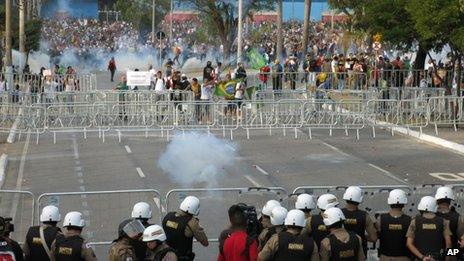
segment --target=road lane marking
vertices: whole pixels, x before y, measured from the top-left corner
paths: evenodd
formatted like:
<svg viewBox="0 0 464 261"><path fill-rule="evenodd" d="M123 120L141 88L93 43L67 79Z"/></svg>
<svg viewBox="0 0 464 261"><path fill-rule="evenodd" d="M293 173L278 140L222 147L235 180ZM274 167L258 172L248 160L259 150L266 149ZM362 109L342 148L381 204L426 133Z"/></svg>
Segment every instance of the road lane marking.
<svg viewBox="0 0 464 261"><path fill-rule="evenodd" d="M460 181L464 181L464 173L429 173L429 175L435 178L445 181L455 181L453 182Z"/></svg>
<svg viewBox="0 0 464 261"><path fill-rule="evenodd" d="M125 149L128 154L131 154L132 152L129 146L127 145L125 145Z"/></svg>
<svg viewBox="0 0 464 261"><path fill-rule="evenodd" d="M257 182L251 177L248 175L244 175L245 178L251 183L255 186L258 187L263 187L262 185Z"/></svg>
<svg viewBox="0 0 464 261"><path fill-rule="evenodd" d="M141 168L137 167L136 170L138 173L138 174L141 178L145 178L146 177L143 172Z"/></svg>
<svg viewBox="0 0 464 261"><path fill-rule="evenodd" d="M232 146L228 144L225 145L225 146L232 151L236 151L236 149Z"/></svg>
<svg viewBox="0 0 464 261"><path fill-rule="evenodd" d="M408 183L401 179L395 176L390 172L380 167L370 163L368 163L369 166L378 170L385 174L385 176L389 177L399 182L404 184L408 184Z"/></svg>
<svg viewBox="0 0 464 261"><path fill-rule="evenodd" d="M341 154L347 157L351 157L352 156L344 152L338 148L323 141L322 140L322 144Z"/></svg>
<svg viewBox="0 0 464 261"><path fill-rule="evenodd" d="M25 145L24 145L21 157L20 164L18 172L18 176L16 184L16 190L20 191L21 190L24 173L25 164L30 140L30 131L29 131L26 137ZM19 202L19 194L15 193L15 195L10 216L14 221L15 219L16 213Z"/></svg>
<svg viewBox="0 0 464 261"><path fill-rule="evenodd" d="M85 186L80 186L79 189L84 192L85 190Z"/></svg>
<svg viewBox="0 0 464 261"><path fill-rule="evenodd" d="M269 173L263 169L259 166L257 165L253 165L253 167L254 167L261 173L267 176L269 176Z"/></svg>
<svg viewBox="0 0 464 261"><path fill-rule="evenodd" d="M85 181L81 178L77 180L79 181L78 182L81 184L85 183L83 182Z"/></svg>
<svg viewBox="0 0 464 261"><path fill-rule="evenodd" d="M77 142L76 138L73 138L73 143L74 155L74 159L77 160L79 159L79 154L78 149Z"/></svg>

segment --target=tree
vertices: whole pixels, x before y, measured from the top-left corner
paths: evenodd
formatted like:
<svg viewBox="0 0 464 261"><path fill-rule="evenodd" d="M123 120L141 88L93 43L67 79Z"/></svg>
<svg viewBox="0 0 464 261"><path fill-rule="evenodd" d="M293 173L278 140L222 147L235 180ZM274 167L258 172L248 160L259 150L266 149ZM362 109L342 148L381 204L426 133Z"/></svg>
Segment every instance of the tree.
<svg viewBox="0 0 464 261"><path fill-rule="evenodd" d="M131 1L123 0L117 0L116 5L116 9L121 12L122 19L133 24L134 27L143 33L151 31L152 8L153 0L135 0ZM168 12L170 8L170 0L156 0L155 19L155 26L159 24L163 20L165 16Z"/></svg>
<svg viewBox="0 0 464 261"><path fill-rule="evenodd" d="M224 56L227 61L229 58L233 43L237 35L237 31L238 19L236 13L236 1L218 0L219 1L209 0L184 0L193 6L195 10L199 12L199 16L202 22L202 25L208 28L208 31L211 36L218 37L224 48ZM274 4L275 0L254 0L244 5L243 18L250 15L252 10L268 10L272 8Z"/></svg>

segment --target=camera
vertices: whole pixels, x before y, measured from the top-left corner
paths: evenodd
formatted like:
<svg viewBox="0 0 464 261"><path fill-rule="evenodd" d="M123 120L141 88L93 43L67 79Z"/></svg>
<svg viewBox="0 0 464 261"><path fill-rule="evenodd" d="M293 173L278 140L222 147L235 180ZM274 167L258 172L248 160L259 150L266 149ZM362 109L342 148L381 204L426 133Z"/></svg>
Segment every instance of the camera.
<svg viewBox="0 0 464 261"><path fill-rule="evenodd" d="M237 204L242 212L245 218L247 225L247 234L250 236L258 236L260 233L261 228L258 219L255 207L253 206L249 206L243 203L238 203L240 204Z"/></svg>
<svg viewBox="0 0 464 261"><path fill-rule="evenodd" d="M0 224L3 224L3 228L1 227L0 226L0 231L3 230L3 234L6 235L7 235L12 232L14 232L14 224L10 223L12 222L12 218L6 218L0 217Z"/></svg>

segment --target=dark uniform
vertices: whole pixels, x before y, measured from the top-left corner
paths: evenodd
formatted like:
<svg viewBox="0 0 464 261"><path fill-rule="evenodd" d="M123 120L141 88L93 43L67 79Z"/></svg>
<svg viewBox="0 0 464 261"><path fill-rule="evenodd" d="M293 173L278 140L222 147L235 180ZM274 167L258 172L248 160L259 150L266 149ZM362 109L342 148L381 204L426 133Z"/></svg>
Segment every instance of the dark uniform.
<svg viewBox="0 0 464 261"><path fill-rule="evenodd" d="M321 261L327 261L331 260L337 261L341 260L348 261L362 261L366 259L362 250L362 239L355 233L351 231L348 231L342 228L333 230L321 243L320 258Z"/></svg>
<svg viewBox="0 0 464 261"><path fill-rule="evenodd" d="M163 243L154 250L153 251L149 251L149 256L144 260L155 261L177 261L178 259L177 257L174 249L170 247L165 243Z"/></svg>
<svg viewBox="0 0 464 261"><path fill-rule="evenodd" d="M198 241L204 245L207 245L208 240L202 228L199 224L199 220L193 216L189 215L182 211L177 212L171 212L167 214L163 220L162 225L164 230L167 237L166 243L171 247L176 250L177 255L179 258L179 260L193 260L195 256L192 250L193 246L193 238L195 237Z"/></svg>
<svg viewBox="0 0 464 261"><path fill-rule="evenodd" d="M437 211L437 216L444 218L444 219L449 221L449 227L452 234L451 236L452 246L454 248L459 248L458 239L459 241L459 236L458 227L461 226L462 220L460 217L459 213L458 213L453 209L447 211L438 209L440 210Z"/></svg>
<svg viewBox="0 0 464 261"><path fill-rule="evenodd" d="M274 226L270 228L267 228L263 229L259 236L258 235L259 250L261 250L267 242L273 235L281 232L286 230L285 226L281 225L277 226Z"/></svg>
<svg viewBox="0 0 464 261"><path fill-rule="evenodd" d="M80 233L73 231L66 231L64 235L62 234L58 234L55 240L52 245L52 249L51 250L54 257L55 261L97 261L96 257L92 249L85 241L80 235Z"/></svg>
<svg viewBox="0 0 464 261"><path fill-rule="evenodd" d="M146 243L141 241L142 240L132 240L130 243L132 246L135 252L135 254L137 258L137 260L142 260L146 257L147 249ZM139 219L141 220L138 220L142 223L145 228L149 227L151 224L150 225L147 221Z"/></svg>
<svg viewBox="0 0 464 261"><path fill-rule="evenodd" d="M264 260L285 261L289 260L296 261L305 261L309 260L314 261L318 261L319 259L317 246L310 236L306 233L299 233L299 230L289 228L287 231L283 231L279 233L272 236L259 254L259 260Z"/></svg>
<svg viewBox="0 0 464 261"><path fill-rule="evenodd" d="M430 255L437 259L441 258L445 247L445 236L451 236L451 232L449 228L449 221L446 220L432 213L425 213L422 215L418 215L412 220L407 232L407 237L412 238L414 242L414 246L424 255Z"/></svg>
<svg viewBox="0 0 464 261"><path fill-rule="evenodd" d="M0 260L9 260L14 257L16 261L22 261L23 259L23 252L19 244L15 241L7 237L1 236L0 237Z"/></svg>
<svg viewBox="0 0 464 261"><path fill-rule="evenodd" d="M320 245L322 240L328 235L329 235L329 232L323 222L323 218L321 214L317 214L312 216L307 217L306 222L306 226L303 231L302 233L304 233L308 234L312 237L319 249L320 249Z"/></svg>
<svg viewBox="0 0 464 261"><path fill-rule="evenodd" d="M378 251L380 256L380 260L383 261L389 260L402 261L410 260L411 253L409 251L406 245L406 234L411 221L411 217L402 213L402 211L389 210L391 211L389 213L381 214L376 223L377 228L379 236L380 246Z"/></svg>
<svg viewBox="0 0 464 261"><path fill-rule="evenodd" d="M50 259L43 246L42 241L40 235L40 226L34 226L29 228L26 236L26 240L23 246L24 256L25 254L25 260L38 261L46 261ZM43 229L44 236L45 242L49 249L51 249L51 246L57 235L61 233L61 229L57 227L49 225L42 225Z"/></svg>
<svg viewBox="0 0 464 261"><path fill-rule="evenodd" d="M374 225L374 223L367 213L368 212L359 209L353 210L348 210L347 208L343 208L342 211L345 216L346 220L344 222L344 228L348 231L354 232L362 238L362 244L364 255L367 255L367 242L368 240L366 236L366 230L369 235L375 235L376 231Z"/></svg>
<svg viewBox="0 0 464 261"><path fill-rule="evenodd" d="M128 238L123 237L118 240L113 241L110 247L109 254L109 261L127 261L140 260L144 260L146 256L146 251L145 254L139 259L137 258L133 246L132 247L130 243Z"/></svg>

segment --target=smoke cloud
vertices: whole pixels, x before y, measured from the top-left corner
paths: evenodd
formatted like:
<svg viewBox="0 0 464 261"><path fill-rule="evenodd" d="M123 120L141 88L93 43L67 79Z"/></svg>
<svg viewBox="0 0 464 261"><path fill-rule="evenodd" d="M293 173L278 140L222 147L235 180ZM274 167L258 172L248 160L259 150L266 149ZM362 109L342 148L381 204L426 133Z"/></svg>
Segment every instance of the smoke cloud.
<svg viewBox="0 0 464 261"><path fill-rule="evenodd" d="M231 150L229 146L235 145L225 140L219 139L212 135L210 136L204 133L189 132L184 134L176 134L161 156L158 162L158 166L175 182L179 183L184 186L191 186L200 183L206 183L207 187L213 187L217 185L220 178L226 174L225 168L235 166L236 156L235 150Z"/></svg>

